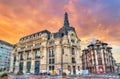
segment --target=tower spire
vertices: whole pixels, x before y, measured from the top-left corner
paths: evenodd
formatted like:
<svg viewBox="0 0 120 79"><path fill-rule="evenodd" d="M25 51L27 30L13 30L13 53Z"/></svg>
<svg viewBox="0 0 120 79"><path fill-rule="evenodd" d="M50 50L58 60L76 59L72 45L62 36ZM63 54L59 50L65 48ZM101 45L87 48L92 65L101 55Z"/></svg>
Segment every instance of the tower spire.
<svg viewBox="0 0 120 79"><path fill-rule="evenodd" d="M69 27L69 23L68 16L67 12L65 12L64 17L64 27Z"/></svg>

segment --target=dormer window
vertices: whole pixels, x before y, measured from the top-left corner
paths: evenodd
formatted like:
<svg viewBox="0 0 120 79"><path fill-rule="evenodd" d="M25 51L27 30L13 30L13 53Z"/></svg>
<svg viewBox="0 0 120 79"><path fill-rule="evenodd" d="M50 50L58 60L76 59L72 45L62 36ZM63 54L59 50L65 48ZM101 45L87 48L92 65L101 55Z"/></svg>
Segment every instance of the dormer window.
<svg viewBox="0 0 120 79"><path fill-rule="evenodd" d="M30 36L27 38L30 39Z"/></svg>
<svg viewBox="0 0 120 79"><path fill-rule="evenodd" d="M54 37L54 35L52 33L50 36L50 39L53 39Z"/></svg>
<svg viewBox="0 0 120 79"><path fill-rule="evenodd" d="M51 45L54 45L54 41L52 41L48 43Z"/></svg>
<svg viewBox="0 0 120 79"><path fill-rule="evenodd" d="M39 36L41 36L41 33L39 33Z"/></svg>
<svg viewBox="0 0 120 79"><path fill-rule="evenodd" d="M70 41L73 43L75 43L75 41L73 40Z"/></svg>
<svg viewBox="0 0 120 79"><path fill-rule="evenodd" d="M96 50L99 55L101 53L101 49L98 49Z"/></svg>
<svg viewBox="0 0 120 79"><path fill-rule="evenodd" d="M72 36L74 36L73 32L71 35Z"/></svg>
<svg viewBox="0 0 120 79"><path fill-rule="evenodd" d="M39 34L35 34L35 37L39 36L37 35Z"/></svg>
<svg viewBox="0 0 120 79"><path fill-rule="evenodd" d="M108 49L108 52L111 53L111 49Z"/></svg>

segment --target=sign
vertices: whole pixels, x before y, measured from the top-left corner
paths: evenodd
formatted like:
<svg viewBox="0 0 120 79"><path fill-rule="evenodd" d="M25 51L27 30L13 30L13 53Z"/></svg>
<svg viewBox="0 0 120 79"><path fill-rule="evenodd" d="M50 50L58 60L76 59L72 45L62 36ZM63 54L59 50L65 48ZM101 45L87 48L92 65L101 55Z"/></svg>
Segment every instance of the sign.
<svg viewBox="0 0 120 79"><path fill-rule="evenodd" d="M82 70L82 74L85 75L89 74L88 70Z"/></svg>
<svg viewBox="0 0 120 79"><path fill-rule="evenodd" d="M98 69L100 73L103 73L104 72L103 67L104 66L99 66Z"/></svg>

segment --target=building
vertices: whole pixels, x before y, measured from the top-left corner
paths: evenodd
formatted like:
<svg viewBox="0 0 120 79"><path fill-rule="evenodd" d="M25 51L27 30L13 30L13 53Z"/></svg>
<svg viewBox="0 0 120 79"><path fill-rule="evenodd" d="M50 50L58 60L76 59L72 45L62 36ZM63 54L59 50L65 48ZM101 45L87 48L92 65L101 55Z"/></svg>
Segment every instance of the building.
<svg viewBox="0 0 120 79"><path fill-rule="evenodd" d="M16 73L19 71L23 71L24 73L29 72L37 74L37 73L44 72L50 72L54 70L55 71L59 74L62 72L62 68L64 73L65 72L68 74L79 74L81 69L80 49L80 40L77 35L75 29L75 28L70 26L68 18L68 14L66 13L65 12L64 23L64 24L62 28L60 28L58 32L54 33L49 32L48 30L44 30L27 36L21 38L17 44L15 46L12 53L11 60L11 68L10 72L14 72Z"/></svg>
<svg viewBox="0 0 120 79"><path fill-rule="evenodd" d="M116 63L116 72L120 72L120 63Z"/></svg>
<svg viewBox="0 0 120 79"><path fill-rule="evenodd" d="M5 72L9 71L10 65L10 58L12 50L12 44L9 43L2 40L0 40L0 71L4 71Z"/></svg>
<svg viewBox="0 0 120 79"><path fill-rule="evenodd" d="M112 55L112 49L111 51L112 47L109 47L107 43L104 43L98 40L96 40L96 43L88 45L87 49L82 50L82 69L84 70L88 70L90 74L91 73L99 73L97 74L105 73L114 72L114 65L115 65L113 56Z"/></svg>

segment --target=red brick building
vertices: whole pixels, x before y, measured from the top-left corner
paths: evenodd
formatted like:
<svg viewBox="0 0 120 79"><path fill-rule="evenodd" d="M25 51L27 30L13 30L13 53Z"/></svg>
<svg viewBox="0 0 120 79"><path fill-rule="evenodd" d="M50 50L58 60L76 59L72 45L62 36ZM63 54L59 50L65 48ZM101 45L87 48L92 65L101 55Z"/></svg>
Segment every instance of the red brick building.
<svg viewBox="0 0 120 79"><path fill-rule="evenodd" d="M112 49L111 51L112 47L109 47L107 43L104 43L98 40L96 40L96 43L88 45L87 49L82 50L82 69L85 70L87 69L89 72L90 73L95 73L99 74L104 73L114 72L114 69L115 61L112 55Z"/></svg>

